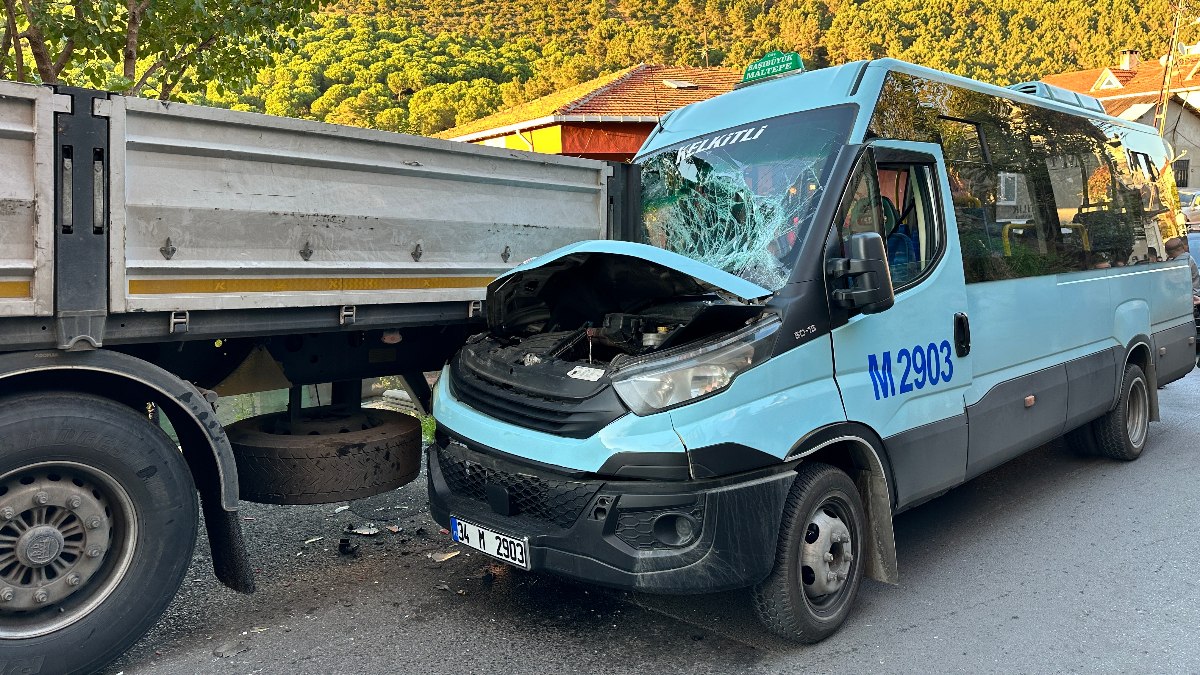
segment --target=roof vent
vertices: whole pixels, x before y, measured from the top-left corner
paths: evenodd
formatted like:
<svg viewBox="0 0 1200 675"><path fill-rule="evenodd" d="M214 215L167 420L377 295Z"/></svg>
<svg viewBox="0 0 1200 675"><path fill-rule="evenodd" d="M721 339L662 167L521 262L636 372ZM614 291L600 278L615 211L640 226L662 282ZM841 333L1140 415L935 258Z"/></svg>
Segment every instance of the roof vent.
<svg viewBox="0 0 1200 675"><path fill-rule="evenodd" d="M1080 94L1063 88L1050 85L1040 82L1026 82L1013 85L1007 88L1023 93L1096 112L1105 113L1105 109L1099 100L1093 97Z"/></svg>
<svg viewBox="0 0 1200 675"><path fill-rule="evenodd" d="M674 89L687 90L695 90L699 88L698 85L692 82L684 80L664 79L662 82L664 86Z"/></svg>

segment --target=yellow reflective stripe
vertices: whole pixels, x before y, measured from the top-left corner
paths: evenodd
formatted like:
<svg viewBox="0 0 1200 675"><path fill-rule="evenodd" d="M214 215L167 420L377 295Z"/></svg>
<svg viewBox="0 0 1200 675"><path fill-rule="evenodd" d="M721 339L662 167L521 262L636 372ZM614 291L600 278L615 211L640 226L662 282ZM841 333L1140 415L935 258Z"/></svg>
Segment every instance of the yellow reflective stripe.
<svg viewBox="0 0 1200 675"><path fill-rule="evenodd" d="M31 282L27 281L0 281L0 298L28 298L32 296L31 289Z"/></svg>
<svg viewBox="0 0 1200 675"><path fill-rule="evenodd" d="M359 277L355 278L270 278L248 279L149 279L129 281L129 292L135 295L253 293L329 291L341 292L355 291L422 290L460 288L482 288L492 281L494 277Z"/></svg>

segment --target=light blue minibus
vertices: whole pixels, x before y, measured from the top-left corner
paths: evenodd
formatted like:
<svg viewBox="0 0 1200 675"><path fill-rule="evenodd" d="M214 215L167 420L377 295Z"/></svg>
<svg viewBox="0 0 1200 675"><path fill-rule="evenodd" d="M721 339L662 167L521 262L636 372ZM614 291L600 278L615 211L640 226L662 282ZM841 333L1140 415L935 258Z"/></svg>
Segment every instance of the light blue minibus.
<svg viewBox="0 0 1200 675"><path fill-rule="evenodd" d="M1036 84L1000 88L889 59L767 79L664 117L635 160L641 176L641 220L629 241L584 241L522 264L490 285L486 303L487 331L472 338L441 374L435 393L436 443L427 450L431 511L457 541L523 568L620 588L663 593L694 593L749 587L764 625L783 637L810 643L832 634L849 613L862 576L897 583L892 517L1060 435L1081 451L1131 461L1142 453L1158 411L1158 389L1194 368L1195 342L1188 264L1164 259L1167 240L1180 234L1175 218L1178 202L1167 148L1153 129L1107 116L1095 100Z"/></svg>

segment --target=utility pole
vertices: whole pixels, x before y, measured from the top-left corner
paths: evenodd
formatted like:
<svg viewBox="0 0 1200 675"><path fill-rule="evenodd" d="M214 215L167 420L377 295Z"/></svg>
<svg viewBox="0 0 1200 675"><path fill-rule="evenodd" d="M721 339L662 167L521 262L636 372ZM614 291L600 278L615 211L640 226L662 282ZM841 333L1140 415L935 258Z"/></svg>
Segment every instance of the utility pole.
<svg viewBox="0 0 1200 675"><path fill-rule="evenodd" d="M1164 77L1156 108L1155 117L1156 127L1161 137L1165 137L1166 118L1169 106L1171 82L1174 70L1176 55L1178 51L1179 34L1181 22L1185 9L1186 0L1179 0L1176 10L1173 30L1169 44L1167 59L1164 70Z"/></svg>

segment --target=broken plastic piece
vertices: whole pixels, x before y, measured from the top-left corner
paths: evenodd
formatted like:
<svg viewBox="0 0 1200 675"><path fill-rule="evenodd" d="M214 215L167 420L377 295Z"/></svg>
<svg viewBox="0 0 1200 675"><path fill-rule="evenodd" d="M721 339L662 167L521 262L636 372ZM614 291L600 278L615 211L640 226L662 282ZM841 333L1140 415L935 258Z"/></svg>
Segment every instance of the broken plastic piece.
<svg viewBox="0 0 1200 675"><path fill-rule="evenodd" d="M358 554L359 544L351 543L350 538L341 538L339 544L338 551L340 555L347 556L354 556Z"/></svg>
<svg viewBox="0 0 1200 675"><path fill-rule="evenodd" d="M448 551L446 552L436 552L431 554L430 557L436 562L440 563L452 558L460 554L460 551Z"/></svg>
<svg viewBox="0 0 1200 675"><path fill-rule="evenodd" d="M307 545L323 540L325 538L322 536L313 537L308 539L304 541L304 544Z"/></svg>

